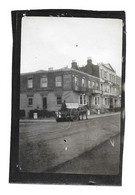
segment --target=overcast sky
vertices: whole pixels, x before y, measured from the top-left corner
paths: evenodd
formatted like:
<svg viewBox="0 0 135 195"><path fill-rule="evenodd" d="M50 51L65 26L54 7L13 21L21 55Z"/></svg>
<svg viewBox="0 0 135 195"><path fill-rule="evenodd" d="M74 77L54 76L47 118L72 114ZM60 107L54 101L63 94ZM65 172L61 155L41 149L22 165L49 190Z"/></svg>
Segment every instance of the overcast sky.
<svg viewBox="0 0 135 195"><path fill-rule="evenodd" d="M41 70L48 70L49 67L56 69L68 66L70 69L72 60L76 60L79 66L85 65L88 57L92 58L94 65L101 62L106 63L110 63L115 70L118 75L121 75L122 51L122 21L117 19L108 19L86 18L76 18L54 17L23 17L22 22L21 48L21 73L34 71Z"/></svg>

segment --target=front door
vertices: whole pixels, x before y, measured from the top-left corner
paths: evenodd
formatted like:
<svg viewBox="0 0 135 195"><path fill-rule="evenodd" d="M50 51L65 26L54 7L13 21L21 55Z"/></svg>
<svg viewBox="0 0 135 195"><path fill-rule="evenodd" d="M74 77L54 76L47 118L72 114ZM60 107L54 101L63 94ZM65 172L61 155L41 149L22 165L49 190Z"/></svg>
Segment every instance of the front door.
<svg viewBox="0 0 135 195"><path fill-rule="evenodd" d="M47 97L43 97L43 109L47 109Z"/></svg>
<svg viewBox="0 0 135 195"><path fill-rule="evenodd" d="M89 108L91 108L91 96L89 96Z"/></svg>
<svg viewBox="0 0 135 195"><path fill-rule="evenodd" d="M110 98L110 109L113 109L113 98Z"/></svg>

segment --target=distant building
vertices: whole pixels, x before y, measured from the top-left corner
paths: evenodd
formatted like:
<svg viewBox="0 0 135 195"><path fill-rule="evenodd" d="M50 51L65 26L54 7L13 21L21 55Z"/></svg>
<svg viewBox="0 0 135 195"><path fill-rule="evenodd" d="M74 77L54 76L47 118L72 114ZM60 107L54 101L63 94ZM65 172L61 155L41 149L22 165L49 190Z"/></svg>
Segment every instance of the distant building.
<svg viewBox="0 0 135 195"><path fill-rule="evenodd" d="M102 90L101 101L101 107L104 109L111 109L111 110L115 109L119 107L121 107L121 83L120 85L121 78L117 76L115 71L110 64L105 64L101 63L97 65L99 66L100 87L101 92Z"/></svg>
<svg viewBox="0 0 135 195"><path fill-rule="evenodd" d="M78 66L76 61L74 60L73 60L71 65L73 69L76 69L86 73L94 76L99 77L99 69L98 65L94 65L91 58L88 58L87 60L87 64L84 66L80 67Z"/></svg>
<svg viewBox="0 0 135 195"><path fill-rule="evenodd" d="M89 58L87 59L87 63L85 66L81 67L78 66L76 61L73 61L72 64L72 68L79 70L94 76L98 77L100 80L100 89L102 93L99 98L100 100L100 109L101 109L103 113L105 109L108 109L113 110L121 107L121 79L118 75L117 76L115 71L110 64L106 64L100 63L96 65L93 64L91 58Z"/></svg>

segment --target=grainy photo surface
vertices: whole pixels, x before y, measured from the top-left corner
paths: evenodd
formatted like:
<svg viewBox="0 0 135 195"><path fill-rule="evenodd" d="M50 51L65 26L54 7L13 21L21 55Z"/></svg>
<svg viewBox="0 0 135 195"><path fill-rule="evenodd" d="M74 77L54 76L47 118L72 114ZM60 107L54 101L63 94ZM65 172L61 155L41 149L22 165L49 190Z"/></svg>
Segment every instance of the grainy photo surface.
<svg viewBox="0 0 135 195"><path fill-rule="evenodd" d="M12 163L13 145L11 145L11 163L10 167L11 175L11 182L50 183L65 183L66 178L68 183L72 183L112 185L121 185L122 160L123 142L123 130L122 120L124 116L122 87L124 79L123 70L123 28L124 22L122 18L100 17L75 17L68 11L66 12L54 15L45 16L39 15L37 16L26 14L30 12L21 12L20 29L19 33L20 35L19 60L20 64L18 72L18 108L17 133L17 137L16 141L17 145L16 162ZM13 180L12 174L16 171L12 171L13 163L18 174ZM37 176L37 180L32 179ZM83 181L78 181L77 177ZM60 176L64 179L59 180ZM14 33L15 38L18 35ZM52 177L56 178L54 182Z"/></svg>

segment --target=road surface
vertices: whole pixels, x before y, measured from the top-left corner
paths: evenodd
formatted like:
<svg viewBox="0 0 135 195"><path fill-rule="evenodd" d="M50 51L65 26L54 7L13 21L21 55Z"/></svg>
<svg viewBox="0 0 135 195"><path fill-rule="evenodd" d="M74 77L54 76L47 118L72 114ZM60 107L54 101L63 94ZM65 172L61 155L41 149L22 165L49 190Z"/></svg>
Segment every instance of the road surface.
<svg viewBox="0 0 135 195"><path fill-rule="evenodd" d="M43 172L47 171L60 164L79 156L83 153L90 150L111 137L114 136L120 132L120 115L118 112L114 115L104 117L94 118L88 120L72 122L62 122L58 123L54 121L30 122L25 123L20 121L19 136L19 167L20 171L31 172Z"/></svg>
<svg viewBox="0 0 135 195"><path fill-rule="evenodd" d="M51 170L50 171L50 172L57 173L83 174L106 175L116 175L119 173L120 153L120 134L117 134L119 135L113 137L105 142L99 145L91 150L86 152L79 156L56 167Z"/></svg>

